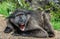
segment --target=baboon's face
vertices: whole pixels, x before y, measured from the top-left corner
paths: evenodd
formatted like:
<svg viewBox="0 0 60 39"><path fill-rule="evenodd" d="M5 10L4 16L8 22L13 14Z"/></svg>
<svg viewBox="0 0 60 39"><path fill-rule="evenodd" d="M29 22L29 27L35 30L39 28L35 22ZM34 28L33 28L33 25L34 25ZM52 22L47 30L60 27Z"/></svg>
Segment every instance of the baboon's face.
<svg viewBox="0 0 60 39"><path fill-rule="evenodd" d="M14 19L16 24L18 24L18 26L20 29L20 30L24 31L27 23L30 17L30 14L28 13L20 12L17 14L16 15L15 19Z"/></svg>

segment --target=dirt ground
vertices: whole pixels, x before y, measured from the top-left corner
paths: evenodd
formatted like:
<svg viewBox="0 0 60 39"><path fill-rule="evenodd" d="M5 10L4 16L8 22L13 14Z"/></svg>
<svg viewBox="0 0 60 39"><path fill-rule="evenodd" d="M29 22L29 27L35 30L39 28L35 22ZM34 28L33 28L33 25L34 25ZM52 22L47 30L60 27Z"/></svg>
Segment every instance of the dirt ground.
<svg viewBox="0 0 60 39"><path fill-rule="evenodd" d="M60 31L56 31L55 29L55 33L57 35L53 38L40 38L28 37L18 36L14 36L10 34L12 33L8 34L7 34L3 32L6 27L5 18L0 16L0 39L60 39Z"/></svg>

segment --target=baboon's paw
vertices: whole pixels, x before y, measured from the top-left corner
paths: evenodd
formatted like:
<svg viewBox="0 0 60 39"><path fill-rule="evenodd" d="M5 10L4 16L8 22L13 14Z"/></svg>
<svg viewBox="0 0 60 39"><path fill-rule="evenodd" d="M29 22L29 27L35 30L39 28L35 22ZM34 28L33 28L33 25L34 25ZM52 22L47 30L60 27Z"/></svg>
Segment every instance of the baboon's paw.
<svg viewBox="0 0 60 39"><path fill-rule="evenodd" d="M13 30L11 28L7 27L6 28L4 31L4 33L9 33Z"/></svg>

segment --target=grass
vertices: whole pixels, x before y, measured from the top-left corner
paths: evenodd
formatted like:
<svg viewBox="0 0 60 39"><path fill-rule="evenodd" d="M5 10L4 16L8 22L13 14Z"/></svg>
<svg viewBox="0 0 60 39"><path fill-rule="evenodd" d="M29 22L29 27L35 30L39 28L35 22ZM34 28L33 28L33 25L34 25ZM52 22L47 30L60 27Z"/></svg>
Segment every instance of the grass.
<svg viewBox="0 0 60 39"><path fill-rule="evenodd" d="M56 21L58 22L54 21L52 22L51 22L53 27L54 27L55 30L60 30L60 21Z"/></svg>
<svg viewBox="0 0 60 39"><path fill-rule="evenodd" d="M57 18L51 17L51 23L55 30L60 30L60 18ZM58 20L55 20L56 19Z"/></svg>
<svg viewBox="0 0 60 39"><path fill-rule="evenodd" d="M13 3L8 2L4 2L1 4L0 2L0 14L3 14L4 16L8 16L10 11L13 11L15 8L15 4Z"/></svg>

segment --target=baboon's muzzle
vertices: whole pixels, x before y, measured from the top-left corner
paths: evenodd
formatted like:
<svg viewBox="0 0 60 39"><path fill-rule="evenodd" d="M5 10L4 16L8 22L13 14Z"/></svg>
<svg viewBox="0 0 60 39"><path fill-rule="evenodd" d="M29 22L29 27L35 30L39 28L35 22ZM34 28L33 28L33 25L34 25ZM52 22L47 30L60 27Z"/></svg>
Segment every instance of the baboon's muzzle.
<svg viewBox="0 0 60 39"><path fill-rule="evenodd" d="M25 29L25 24L20 24L19 27L21 31L24 31Z"/></svg>

